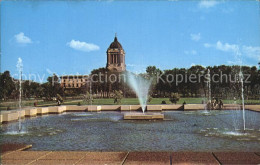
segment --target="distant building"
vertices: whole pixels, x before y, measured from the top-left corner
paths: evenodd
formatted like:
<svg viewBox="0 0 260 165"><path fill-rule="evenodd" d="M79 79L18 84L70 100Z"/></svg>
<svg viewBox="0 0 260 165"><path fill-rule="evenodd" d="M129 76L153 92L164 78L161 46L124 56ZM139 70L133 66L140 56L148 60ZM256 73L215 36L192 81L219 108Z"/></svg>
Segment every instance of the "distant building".
<svg viewBox="0 0 260 165"><path fill-rule="evenodd" d="M61 87L68 89L79 88L86 87L88 80L89 76L87 75L65 75L60 77L60 81Z"/></svg>
<svg viewBox="0 0 260 165"><path fill-rule="evenodd" d="M125 54L124 50L122 46L118 41L117 37L116 35L113 42L112 42L107 50L107 61L106 68L111 71L116 72L123 72L126 70L125 59ZM61 76L60 79L61 87L68 89L74 89L86 87L88 82L89 76L87 75L63 75L65 76Z"/></svg>
<svg viewBox="0 0 260 165"><path fill-rule="evenodd" d="M112 42L107 50L107 63L106 68L111 71L120 72L122 72L126 70L125 59L125 54L124 50L122 46L118 41L117 37L116 35L113 42Z"/></svg>

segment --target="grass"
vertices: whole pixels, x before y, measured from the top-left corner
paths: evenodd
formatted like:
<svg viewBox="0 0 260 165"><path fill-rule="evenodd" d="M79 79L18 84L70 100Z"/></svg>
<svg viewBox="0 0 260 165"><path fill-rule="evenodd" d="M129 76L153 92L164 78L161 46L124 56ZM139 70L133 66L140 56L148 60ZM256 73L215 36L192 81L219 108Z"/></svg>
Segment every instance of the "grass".
<svg viewBox="0 0 260 165"><path fill-rule="evenodd" d="M114 100L115 99L109 98L102 98L100 99L94 99L93 103L91 104L96 105L115 105ZM186 104L201 104L204 98L180 98L180 100L176 103L178 104L182 104L185 100ZM7 110L7 107L10 107L10 109L17 109L18 107L18 101L14 101L12 102L2 102L0 106L0 110ZM138 99L136 98L123 98L121 101L121 105L138 105L139 103ZM154 98L147 104L161 104L163 100L164 102L165 100L166 104L171 104L171 101L170 103L169 98ZM70 99L64 101L63 105L78 105L79 102L80 104L81 105L86 105L86 103L81 100L76 100ZM41 107L42 106L52 106L57 105L56 101L48 101L38 100L37 102L37 106ZM33 106L33 103L37 100L26 100L28 101L23 101L22 107L28 106ZM245 100L245 104L260 104L260 100ZM234 100L223 100L223 103L226 104L230 104L234 103ZM241 104L241 100L237 100L237 104Z"/></svg>

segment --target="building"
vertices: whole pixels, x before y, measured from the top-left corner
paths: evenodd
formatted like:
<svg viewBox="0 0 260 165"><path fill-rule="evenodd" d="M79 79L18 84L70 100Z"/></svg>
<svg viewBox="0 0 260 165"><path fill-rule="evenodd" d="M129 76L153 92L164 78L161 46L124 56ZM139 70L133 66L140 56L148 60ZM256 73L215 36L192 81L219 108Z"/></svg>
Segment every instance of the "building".
<svg viewBox="0 0 260 165"><path fill-rule="evenodd" d="M87 85L89 76L87 75L65 75L60 77L60 81L61 87L68 89L79 88L86 87Z"/></svg>
<svg viewBox="0 0 260 165"><path fill-rule="evenodd" d="M107 50L107 63L106 68L111 71L120 72L124 72L126 70L125 59L125 54L124 50L122 46L118 41L117 37L116 35L113 42L112 42Z"/></svg>
<svg viewBox="0 0 260 165"><path fill-rule="evenodd" d="M107 63L106 68L111 71L121 73L119 72L123 72L126 70L125 59L125 54L124 50L122 46L118 41L117 37L116 35L113 42L112 42L107 50ZM79 88L86 87L88 82L89 76L87 75L63 75L65 76L61 76L60 79L61 87L68 89L75 89Z"/></svg>

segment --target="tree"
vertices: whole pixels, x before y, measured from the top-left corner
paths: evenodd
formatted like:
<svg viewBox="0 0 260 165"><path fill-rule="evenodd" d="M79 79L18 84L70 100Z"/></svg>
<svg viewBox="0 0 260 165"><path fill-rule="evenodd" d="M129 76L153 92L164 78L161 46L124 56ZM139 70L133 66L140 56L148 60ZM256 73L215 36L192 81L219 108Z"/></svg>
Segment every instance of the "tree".
<svg viewBox="0 0 260 165"><path fill-rule="evenodd" d="M176 105L177 101L179 101L180 97L178 93L171 93L169 100L173 103L175 103Z"/></svg>
<svg viewBox="0 0 260 165"><path fill-rule="evenodd" d="M114 103L119 104L121 103L121 99L123 98L122 91L115 91L114 98Z"/></svg>
<svg viewBox="0 0 260 165"><path fill-rule="evenodd" d="M91 94L87 91L85 95L84 96L84 100L83 101L87 104L91 104L93 102L93 98Z"/></svg>
<svg viewBox="0 0 260 165"><path fill-rule="evenodd" d="M158 84L157 80L157 76L159 73L159 75L163 72L158 68L157 68L154 66L148 66L146 69L146 73L149 77L151 81L151 85L150 90L154 93L152 94L156 95L158 94L157 85Z"/></svg>
<svg viewBox="0 0 260 165"><path fill-rule="evenodd" d="M45 100L52 100L52 98L57 96L57 94L63 95L61 94L63 94L63 90L59 82L59 78L54 74L52 74L54 75L47 78L47 82L41 85L43 89L43 93L45 98L47 99Z"/></svg>
<svg viewBox="0 0 260 165"><path fill-rule="evenodd" d="M62 99L61 95L57 94L56 99L56 100L59 106L60 104L61 106L62 101L63 103L63 97Z"/></svg>
<svg viewBox="0 0 260 165"><path fill-rule="evenodd" d="M150 103L152 101L152 97L153 96L149 95L147 101L148 102Z"/></svg>
<svg viewBox="0 0 260 165"><path fill-rule="evenodd" d="M7 100L11 95L13 91L14 89L15 91L15 83L10 75L10 72L8 71L6 71L0 75L0 99L2 99Z"/></svg>

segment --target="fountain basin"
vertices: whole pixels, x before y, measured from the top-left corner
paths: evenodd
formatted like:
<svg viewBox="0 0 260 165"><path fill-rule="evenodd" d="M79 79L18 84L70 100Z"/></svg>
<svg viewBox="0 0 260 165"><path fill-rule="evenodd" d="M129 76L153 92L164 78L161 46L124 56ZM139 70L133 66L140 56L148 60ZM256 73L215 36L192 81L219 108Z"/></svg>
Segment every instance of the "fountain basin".
<svg viewBox="0 0 260 165"><path fill-rule="evenodd" d="M160 105L147 105L147 111L162 111L162 106Z"/></svg>
<svg viewBox="0 0 260 165"><path fill-rule="evenodd" d="M92 112L69 112L58 115L40 116L33 118L25 118L21 120L21 132L18 131L19 123L13 122L1 125L1 143L10 143L33 144L32 150L44 151L48 150L57 151L66 150L111 151L169 151L173 150L178 151L194 151L198 152L225 151L244 151L259 152L260 148L259 144L260 140L260 113L251 111L246 111L248 119L247 127L251 129L242 130L243 124L241 123L241 111L231 110L223 110L221 115L199 115L201 111L188 113L181 111L163 111L165 120L124 120L124 114L135 114L142 115L141 112L104 111L100 113ZM220 111L212 110L211 113L220 113ZM146 112L146 114L159 113L160 112ZM231 122L236 119L240 119L237 121Z"/></svg>
<svg viewBox="0 0 260 165"><path fill-rule="evenodd" d="M124 116L124 120L163 120L164 118L164 114L158 113L125 113Z"/></svg>

